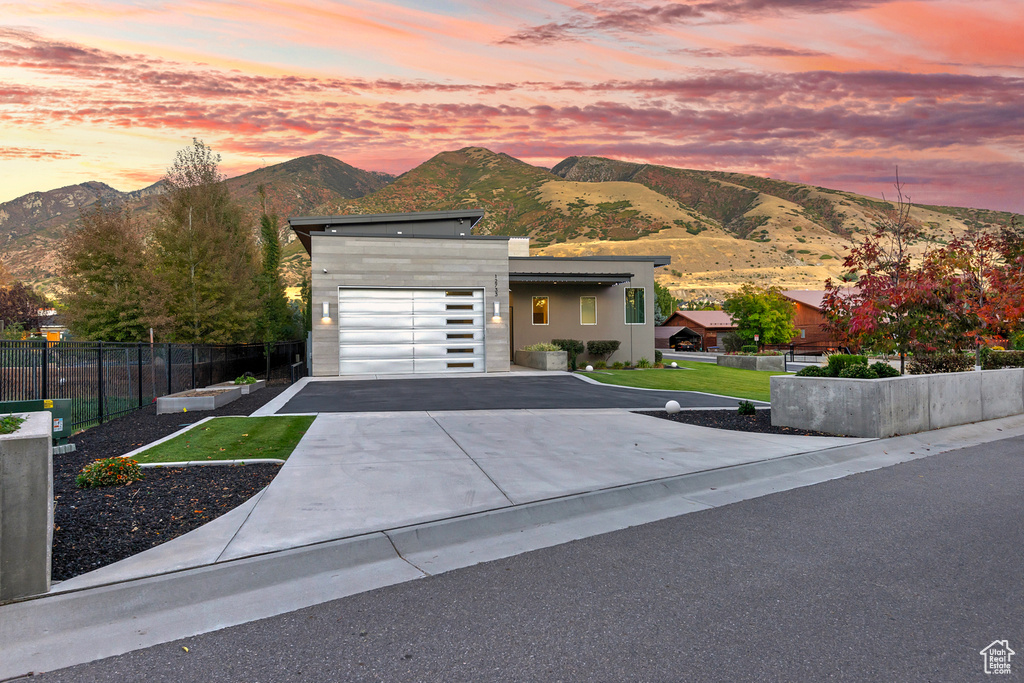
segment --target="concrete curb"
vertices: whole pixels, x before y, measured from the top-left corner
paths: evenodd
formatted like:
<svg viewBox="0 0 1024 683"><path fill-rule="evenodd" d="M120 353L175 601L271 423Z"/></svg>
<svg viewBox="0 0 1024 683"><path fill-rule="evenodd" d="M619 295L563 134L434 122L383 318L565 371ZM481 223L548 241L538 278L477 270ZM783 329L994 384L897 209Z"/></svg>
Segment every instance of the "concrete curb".
<svg viewBox="0 0 1024 683"><path fill-rule="evenodd" d="M271 416L275 415L278 410L282 408L298 393L309 383L315 378L307 377L303 377L251 414L250 417L258 417Z"/></svg>
<svg viewBox="0 0 1024 683"><path fill-rule="evenodd" d="M187 432L195 427L216 418L211 416L204 418L169 435L117 457L132 458L138 454Z"/></svg>
<svg viewBox="0 0 1024 683"><path fill-rule="evenodd" d="M143 469L154 468L173 468L207 466L241 466L253 464L284 464L286 460L280 459L242 459L238 460L187 461L150 463L140 463L139 467Z"/></svg>
<svg viewBox="0 0 1024 683"><path fill-rule="evenodd" d="M602 382L578 373L569 373L573 376L585 382L596 385L642 391L694 394L738 401L748 400L755 404L759 404L765 406L770 406L770 402L761 401L753 399L746 399L738 397L691 390L655 389L626 386ZM645 408L641 410L650 410L650 408Z"/></svg>

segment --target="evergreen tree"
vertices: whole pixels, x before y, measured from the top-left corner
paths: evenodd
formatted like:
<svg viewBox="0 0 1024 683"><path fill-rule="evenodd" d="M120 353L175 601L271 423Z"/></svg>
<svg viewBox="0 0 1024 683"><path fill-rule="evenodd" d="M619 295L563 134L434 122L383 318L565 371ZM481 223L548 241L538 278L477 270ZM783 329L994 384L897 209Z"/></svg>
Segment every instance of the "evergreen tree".
<svg viewBox="0 0 1024 683"><path fill-rule="evenodd" d="M178 152L165 178L169 190L160 200L160 222L155 230L153 243L159 294L163 300L168 320L167 330L170 341L190 343L228 343L252 341L258 311L257 292L253 270L255 252L251 233L244 225L242 209L233 201L218 169L220 157L201 141L194 139L192 146Z"/></svg>
<svg viewBox="0 0 1024 683"><path fill-rule="evenodd" d="M669 289L656 281L654 284L656 304L655 309L655 325L660 325L675 312L680 301L674 298Z"/></svg>
<svg viewBox="0 0 1024 683"><path fill-rule="evenodd" d="M261 201L260 242L262 253L262 268L257 280L260 309L258 321L258 333L260 340L267 344L271 344L284 338L293 332L290 325L292 316L285 294L285 289L280 277L281 246L277 214L267 214L264 186L260 185L259 192Z"/></svg>
<svg viewBox="0 0 1024 683"><path fill-rule="evenodd" d="M150 266L142 233L128 210L104 206L101 202L95 209L81 216L78 229L68 234L62 242L58 257L58 267L61 285L65 291L66 319L70 330L77 336L84 339L127 342L143 340L150 323L146 307L152 284Z"/></svg>

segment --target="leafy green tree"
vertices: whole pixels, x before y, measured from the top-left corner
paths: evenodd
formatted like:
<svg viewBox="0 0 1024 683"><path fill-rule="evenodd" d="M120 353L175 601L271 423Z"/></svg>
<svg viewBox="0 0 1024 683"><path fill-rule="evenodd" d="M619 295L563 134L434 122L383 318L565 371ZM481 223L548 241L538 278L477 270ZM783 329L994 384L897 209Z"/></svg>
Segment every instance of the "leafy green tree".
<svg viewBox="0 0 1024 683"><path fill-rule="evenodd" d="M669 289L657 282L654 283L655 295L655 324L660 325L677 310L677 307L680 302L678 299L674 298Z"/></svg>
<svg viewBox="0 0 1024 683"><path fill-rule="evenodd" d="M736 334L748 344L755 344L755 334L759 337L757 344L788 344L798 332L793 324L795 308L792 302L785 298L777 287L761 288L746 282L736 295L726 300L723 307L737 325Z"/></svg>
<svg viewBox="0 0 1024 683"><path fill-rule="evenodd" d="M264 186L260 186L259 191L261 202L260 235L260 245L262 253L262 268L257 278L260 311L257 323L259 339L265 343L270 344L285 338L291 330L291 321L292 317L285 293L285 289L280 277L281 246L277 214L267 214Z"/></svg>
<svg viewBox="0 0 1024 683"><path fill-rule="evenodd" d="M160 221L154 233L153 247L159 293L163 300L168 323L165 329L171 341L189 343L233 343L250 341L254 336L259 307L255 305L258 293L254 275L255 250L251 233L244 224L242 209L231 197L218 168L220 157L201 141L194 139L192 146L179 151L165 178L168 190L160 200Z"/></svg>
<svg viewBox="0 0 1024 683"><path fill-rule="evenodd" d="M134 220L129 210L106 206L100 203L91 211L81 216L78 228L64 238L58 254L58 269L61 285L66 293L64 297L65 315L69 328L77 337L94 340L131 342L144 339L152 317L146 313L152 284L151 270L145 242L141 230Z"/></svg>

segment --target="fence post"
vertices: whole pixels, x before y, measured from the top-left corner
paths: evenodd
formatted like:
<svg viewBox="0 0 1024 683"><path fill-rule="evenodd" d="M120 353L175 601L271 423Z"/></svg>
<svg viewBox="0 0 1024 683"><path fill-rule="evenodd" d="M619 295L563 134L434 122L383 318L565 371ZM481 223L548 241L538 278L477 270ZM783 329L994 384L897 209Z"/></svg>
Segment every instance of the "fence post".
<svg viewBox="0 0 1024 683"><path fill-rule="evenodd" d="M49 398L48 393L48 342L44 342L42 347L41 370L42 380L41 395L41 399L45 400Z"/></svg>
<svg viewBox="0 0 1024 683"><path fill-rule="evenodd" d="M104 421L104 384L103 361L103 342L99 341L97 347L97 358L98 362L97 366L98 396L98 420L101 425Z"/></svg>
<svg viewBox="0 0 1024 683"><path fill-rule="evenodd" d="M196 345L193 343L191 346L192 377L192 389L196 389Z"/></svg>
<svg viewBox="0 0 1024 683"><path fill-rule="evenodd" d="M165 348L167 381L167 395L173 394L172 385L172 351L170 343L164 343Z"/></svg>
<svg viewBox="0 0 1024 683"><path fill-rule="evenodd" d="M142 356L142 341L137 342L137 371L138 393L138 407L142 408L143 402L142 370L143 369Z"/></svg>

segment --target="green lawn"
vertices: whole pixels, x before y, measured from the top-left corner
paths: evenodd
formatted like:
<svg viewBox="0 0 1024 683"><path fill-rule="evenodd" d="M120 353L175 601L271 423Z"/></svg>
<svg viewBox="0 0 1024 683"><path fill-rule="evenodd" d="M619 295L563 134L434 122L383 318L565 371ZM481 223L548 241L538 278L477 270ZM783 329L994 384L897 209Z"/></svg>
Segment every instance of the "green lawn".
<svg viewBox="0 0 1024 683"><path fill-rule="evenodd" d="M137 455L134 459L141 463L268 458L287 459L314 420L314 416L273 416L269 417L228 417L216 418L193 428L183 434L153 447Z"/></svg>
<svg viewBox="0 0 1024 683"><path fill-rule="evenodd" d="M696 391L762 401L770 401L769 376L788 373L756 371L722 367L708 363L685 361L676 361L681 369L598 370L582 374L604 383L640 388L683 391Z"/></svg>

